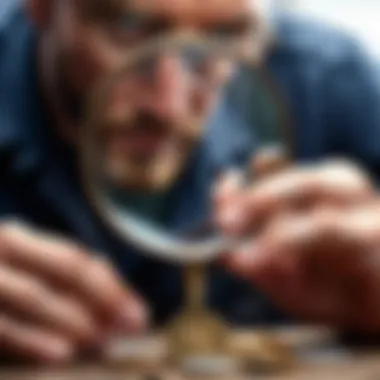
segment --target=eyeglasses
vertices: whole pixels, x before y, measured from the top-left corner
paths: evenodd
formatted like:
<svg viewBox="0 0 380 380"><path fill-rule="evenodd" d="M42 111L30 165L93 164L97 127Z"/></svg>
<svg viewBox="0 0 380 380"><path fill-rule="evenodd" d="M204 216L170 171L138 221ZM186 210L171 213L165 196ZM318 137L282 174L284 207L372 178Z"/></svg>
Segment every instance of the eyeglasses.
<svg viewBox="0 0 380 380"><path fill-rule="evenodd" d="M157 68L162 57L173 57L180 63L179 67L182 75L187 75L191 88L200 93L217 88L218 84L215 75L219 63L226 64L230 73L239 72L239 69L247 65L251 67L256 63L258 41L255 37L256 43L252 43L252 40L243 41L238 39L218 39L204 38L191 34L171 35L153 39L137 47L127 49L119 67L102 80L97 83L92 93L97 104L103 104L105 97L117 83L146 83L153 82L157 72Z"/></svg>
<svg viewBox="0 0 380 380"><path fill-rule="evenodd" d="M186 73L199 80L207 80L207 77L215 64L220 62L229 63L235 66L253 63L255 59L256 47L257 43L253 42L254 38L245 40L237 39L231 39L203 38L189 34L183 34L179 35L172 35L159 38L150 41L137 48L129 49L125 54L125 58L121 69L119 75L133 74L142 79L149 79L154 75L159 61L163 56L169 56L177 59L181 67ZM204 70L208 68L211 70Z"/></svg>

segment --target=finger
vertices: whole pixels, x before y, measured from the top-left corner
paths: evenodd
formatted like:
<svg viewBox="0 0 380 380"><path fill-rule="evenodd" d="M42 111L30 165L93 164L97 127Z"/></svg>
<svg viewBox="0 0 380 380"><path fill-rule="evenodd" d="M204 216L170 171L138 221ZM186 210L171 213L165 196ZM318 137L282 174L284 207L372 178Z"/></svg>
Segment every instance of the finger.
<svg viewBox="0 0 380 380"><path fill-rule="evenodd" d="M52 293L45 284L38 280L19 270L0 265L0 300L2 307L10 309L30 320L60 332L64 336L66 336L79 342L95 342L100 333L93 319L86 309L79 303L56 293Z"/></svg>
<svg viewBox="0 0 380 380"><path fill-rule="evenodd" d="M293 315L307 319L316 318L321 322L326 320L330 322L338 320L345 310L345 299L342 295L340 286L341 276L336 274L336 265L343 265L339 262L350 259L342 254L330 255L331 243L335 244L334 237L335 230L330 228L319 215L317 219L313 216L288 215L277 219L266 231L264 236L254 242L248 243L240 250L232 254L227 265L228 269L252 282L272 300L277 306ZM337 255L343 260L336 260Z"/></svg>
<svg viewBox="0 0 380 380"><path fill-rule="evenodd" d="M244 196L245 181L253 177L255 181L274 174L283 170L288 166L288 158L285 151L279 146L270 146L259 150L254 154L248 167L244 174L238 171L233 171L222 177L216 188L215 199L216 210L214 215L216 224L223 229L225 234L234 234L236 228L229 229L228 226L234 226L235 222L239 223L239 211L237 214L235 205L240 203L238 196Z"/></svg>
<svg viewBox="0 0 380 380"><path fill-rule="evenodd" d="M335 210L321 210L311 214L284 214L273 220L259 236L230 255L228 265L238 274L265 281L263 274L276 268L276 270L291 275L304 270L308 262L314 257L326 264L325 254L328 261L337 263L337 255L330 255L331 247L339 247L337 235L342 212Z"/></svg>
<svg viewBox="0 0 380 380"><path fill-rule="evenodd" d="M307 214L287 214L278 218L268 226L262 238L267 250L271 251L275 258L286 256L288 251L295 256L305 264L320 265L333 271L337 269L341 272L350 268L356 269L357 257L364 258L368 256L361 254L377 247L380 242L380 232L379 215L380 207L375 207L370 204L341 209L332 208L327 206L318 208Z"/></svg>
<svg viewBox="0 0 380 380"><path fill-rule="evenodd" d="M218 180L214 188L214 200L220 203L231 200L232 196L240 193L244 185L244 181L249 177L253 176L256 181L259 178L264 178L272 174L282 171L289 165L288 156L284 149L280 146L270 146L263 149L261 149L253 155L248 168L244 172L237 169L229 171Z"/></svg>
<svg viewBox="0 0 380 380"><path fill-rule="evenodd" d="M212 194L213 194L213 199L216 205L220 205L230 200L235 196L241 192L244 179L243 173L241 171L232 169L222 175L218 180L214 186Z"/></svg>
<svg viewBox="0 0 380 380"><path fill-rule="evenodd" d="M316 185L315 196L319 199L335 202L339 204L356 204L360 202L364 199L372 199L375 195L374 187L370 177L365 172L362 168L354 164L339 160L331 161L317 167L316 170L316 176L318 180Z"/></svg>
<svg viewBox="0 0 380 380"><path fill-rule="evenodd" d="M298 168L271 177L260 182L256 185L248 187L236 197L226 206L221 211L218 215L218 224L223 231L233 234L241 234L254 231L263 225L275 215L284 211L297 203L298 207L301 203L305 203L314 186L315 178L312 171Z"/></svg>
<svg viewBox="0 0 380 380"><path fill-rule="evenodd" d="M43 363L64 363L70 361L73 357L75 353L74 346L65 338L53 332L35 325L29 324L13 318L7 315L0 316L0 334L2 346L2 352L3 356L16 357Z"/></svg>
<svg viewBox="0 0 380 380"><path fill-rule="evenodd" d="M65 287L74 293L83 298L84 302L94 307L96 314L102 315L106 319L114 321L115 317L128 329L139 329L145 326L147 318L147 311L143 304L131 290L124 287L121 280L111 266L103 260L94 258L83 248L69 241L36 231L29 228L13 225L1 228L0 237L3 255L5 254L8 261L15 265L44 277L58 285Z"/></svg>
<svg viewBox="0 0 380 380"><path fill-rule="evenodd" d="M213 202L214 206L213 213L213 221L217 227L233 224L234 219L236 218L235 213L235 209L230 205L235 205L244 190L243 183L244 179L243 174L237 170L235 170L227 173L222 176L214 188L213 197ZM222 231L226 234L230 233L227 228ZM227 220L224 224L220 221Z"/></svg>
<svg viewBox="0 0 380 380"><path fill-rule="evenodd" d="M319 203L340 205L357 203L372 195L372 190L370 183L361 173L358 169L340 164L333 164L322 167L306 167L293 169L271 177L246 191L233 205L235 218L232 222L222 218L222 228L232 230L236 233L242 233L248 228L252 228L263 225L275 215L286 210L303 210L313 208Z"/></svg>
<svg viewBox="0 0 380 380"><path fill-rule="evenodd" d="M359 248L372 248L380 246L380 203L378 202L370 202L354 207L347 211L343 211L334 218L331 218L325 222L330 224L330 228L334 230L335 236L343 242L352 247Z"/></svg>

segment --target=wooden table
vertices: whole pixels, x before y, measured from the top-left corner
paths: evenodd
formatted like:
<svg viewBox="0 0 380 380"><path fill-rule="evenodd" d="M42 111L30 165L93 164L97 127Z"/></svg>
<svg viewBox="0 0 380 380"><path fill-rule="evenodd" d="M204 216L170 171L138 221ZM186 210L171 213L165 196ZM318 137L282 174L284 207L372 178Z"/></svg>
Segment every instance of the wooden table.
<svg viewBox="0 0 380 380"><path fill-rule="evenodd" d="M265 379L288 380L380 380L380 349L362 350L337 346L335 336L331 331L323 329L298 328L275 331L276 337L290 345L298 354L295 365L288 369L270 374L238 374L215 377L219 379ZM144 343L149 342L151 356L149 362L151 367L129 362L125 358L125 346L120 342L115 342L110 348L108 358L102 361L77 364L67 368L56 369L20 368L6 368L0 369L0 380L119 380L130 379L143 380L153 378L165 380L199 379L208 377L190 376L163 366L161 362L161 356L165 346L165 339L158 335L147 338ZM249 331L234 332L234 340L237 345L244 340L248 339L255 332ZM157 377L147 376L153 374Z"/></svg>

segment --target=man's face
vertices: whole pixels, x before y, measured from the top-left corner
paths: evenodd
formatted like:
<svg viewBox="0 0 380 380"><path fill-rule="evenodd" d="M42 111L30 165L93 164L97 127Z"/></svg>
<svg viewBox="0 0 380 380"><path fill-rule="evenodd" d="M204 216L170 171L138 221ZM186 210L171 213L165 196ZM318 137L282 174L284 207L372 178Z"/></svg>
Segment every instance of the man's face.
<svg viewBox="0 0 380 380"><path fill-rule="evenodd" d="M48 36L50 53L54 58L52 62L57 90L61 95L62 104L71 116L79 119L83 114L86 96L98 81L119 69L129 52L161 35L190 32L204 38L248 41L254 26L255 15L254 0L54 0L30 0L46 6L51 3L50 21L43 29L42 37ZM189 73L176 54L164 53L155 57L153 66L147 76L139 75L133 70L125 75L121 81L111 86L102 118L101 134L107 173L120 183L132 188L150 190L163 189L171 185L183 168L192 149L202 133L202 128L220 89L231 71L230 62L212 59L203 62L197 73Z"/></svg>

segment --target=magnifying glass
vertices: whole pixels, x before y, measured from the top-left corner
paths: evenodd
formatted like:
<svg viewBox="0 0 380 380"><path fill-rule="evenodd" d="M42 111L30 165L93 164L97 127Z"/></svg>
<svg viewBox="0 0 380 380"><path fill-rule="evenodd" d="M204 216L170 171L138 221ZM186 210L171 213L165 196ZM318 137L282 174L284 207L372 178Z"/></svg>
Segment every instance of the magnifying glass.
<svg viewBox="0 0 380 380"><path fill-rule="evenodd" d="M243 95L245 104L237 104L235 112L248 113L240 107L246 107L257 120L248 120L245 132L256 142L252 157L257 161L267 163L271 160L273 166L280 164L291 150L284 104L278 96L272 82L254 67L254 60L241 45L209 41L188 35L163 39L130 53L121 68L99 84L90 99L86 124L82 138L82 172L88 197L100 216L126 243L131 244L150 256L173 263L192 263L212 261L221 253L235 246L240 242L220 234L212 228L212 215L205 215L199 218L198 224L189 226L188 230L170 230L164 222L147 214L144 205L138 209L137 205L144 202L143 194L149 195L144 199L158 199L179 180L209 133L208 125L222 101L230 97L232 105ZM182 77L170 78L170 69L166 73L169 86L181 87L184 99L171 99L172 103L177 101L178 115L157 117L144 109L150 107L149 93L159 90L153 87L161 85L154 79L160 64L165 71L165 64L180 72ZM247 176L252 174L252 159L242 169ZM248 86L249 94L238 94ZM210 187L208 203L212 202ZM182 82L173 84L174 79Z"/></svg>
<svg viewBox="0 0 380 380"><path fill-rule="evenodd" d="M218 163L218 170L206 170L212 158L210 153L221 151L236 134L242 133L249 148L239 161L239 169L246 184L255 180L255 174L279 170L289 159L292 151L288 112L273 80L258 67L257 54L240 41L206 40L190 34L165 37L128 52L121 67L97 85L89 101L87 118L81 141L82 174L88 198L105 224L130 246L155 259L186 266L188 297L185 311L171 326L169 330L177 352L217 352L223 347L227 333L226 325L204 309L202 303L204 287L202 273L204 265L218 258L220 254L237 247L244 239L225 236L212 224L212 188L221 172L236 168L237 162ZM185 189L187 175L192 171L195 161L202 167L204 208L185 228L176 228L160 213L160 205L167 206L174 196L179 183ZM234 116L229 127L230 135L218 130L222 126L214 122L218 111L226 103ZM241 122L242 115L246 115L244 127Z"/></svg>

